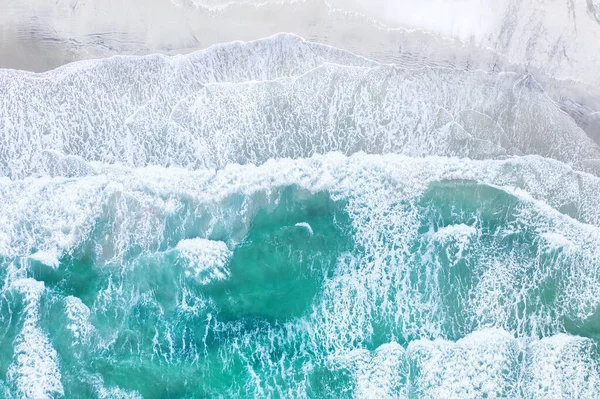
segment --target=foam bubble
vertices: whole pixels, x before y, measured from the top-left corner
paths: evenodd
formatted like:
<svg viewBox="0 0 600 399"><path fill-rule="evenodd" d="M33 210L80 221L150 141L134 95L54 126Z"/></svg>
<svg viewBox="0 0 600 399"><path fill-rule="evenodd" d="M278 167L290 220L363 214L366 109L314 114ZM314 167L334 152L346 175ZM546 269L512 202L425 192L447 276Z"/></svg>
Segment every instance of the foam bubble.
<svg viewBox="0 0 600 399"><path fill-rule="evenodd" d="M37 261L45 265L53 268L57 268L59 264L59 255L58 251L54 250L55 251L49 250L51 251L39 251L29 256L29 258Z"/></svg>
<svg viewBox="0 0 600 399"><path fill-rule="evenodd" d="M179 251L181 255L189 261L189 270L185 273L194 277L203 284L207 284L213 280L225 279L230 275L226 265L232 254L224 242L210 240L199 238L194 239L187 239L179 241L175 249Z"/></svg>
<svg viewBox="0 0 600 399"><path fill-rule="evenodd" d="M295 227L298 227L306 229L307 232L311 235L315 234L314 233L311 226L308 223L304 222L300 222L295 224Z"/></svg>

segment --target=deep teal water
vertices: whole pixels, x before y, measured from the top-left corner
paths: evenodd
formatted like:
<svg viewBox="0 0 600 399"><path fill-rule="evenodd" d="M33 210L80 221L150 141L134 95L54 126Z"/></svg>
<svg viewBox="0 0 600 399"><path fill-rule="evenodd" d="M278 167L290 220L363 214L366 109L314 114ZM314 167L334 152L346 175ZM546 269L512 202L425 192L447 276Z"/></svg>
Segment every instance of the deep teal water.
<svg viewBox="0 0 600 399"><path fill-rule="evenodd" d="M384 386L387 397L430 397L433 387L450 373L439 368L432 377L432 363L439 356L453 363L451 374L460 383L480 366L498 383L491 388L474 385L467 389L468 394L491 392L502 397L530 397L530 383L537 384L531 366L545 354L527 342L563 333L586 337L584 341L565 344L575 357L592 363L591 374L598 363L598 317L580 317L572 303L565 300L566 285L581 258L560 247L548 247L539 232L554 223L548 216L502 189L467 181L434 182L415 200L395 200L381 205L390 218L378 219L373 235L364 236L378 209L356 214L357 198L333 196L328 192L309 193L291 185L268 196L255 196L251 211L244 195L225 198L209 232L193 203L187 202L165 221L165 237L151 252L132 246L120 262L104 262L99 255L99 246L106 246L114 221L107 217L98 219L88 239L53 268L28 258L4 259L2 279L19 264L28 287L43 283L43 291L4 288L0 303L0 375L10 375L18 340L42 340L33 330L44 332L59 361L61 390L54 394L70 398L121 397L163 398L278 397L350 398L364 396L368 381ZM216 242L220 251L203 258L193 257L179 242L194 242L200 254ZM245 224L234 217L243 207L250 216ZM53 367L40 356L33 367ZM21 388L5 383L6 396ZM26 332L29 320L37 320L29 337ZM398 223L394 215L404 215L406 223ZM489 345L477 344L479 333Z"/></svg>

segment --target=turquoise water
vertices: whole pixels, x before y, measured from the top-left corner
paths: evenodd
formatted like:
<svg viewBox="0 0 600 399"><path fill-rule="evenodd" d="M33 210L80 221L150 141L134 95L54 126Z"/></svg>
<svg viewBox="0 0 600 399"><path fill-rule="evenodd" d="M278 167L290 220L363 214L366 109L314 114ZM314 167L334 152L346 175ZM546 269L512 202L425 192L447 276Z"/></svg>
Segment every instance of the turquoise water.
<svg viewBox="0 0 600 399"><path fill-rule="evenodd" d="M145 246L129 242L119 257L114 234L126 220L111 211L99 214L75 249L57 258L58 264L32 258L3 259L4 288L1 299L0 372L13 378L3 385L7 396L12 392L51 397L85 398L106 397L182 398L243 397L305 397L324 398L367 397L373 393L387 397L433 397L464 394L468 397L537 397L544 382L535 368L547 361L557 379L572 369L583 379L561 382L560 393L593 392L599 366L597 304L589 298L573 296L574 290L594 289L595 277L583 267L597 257L597 249L571 251L569 242L578 234L575 221L499 187L470 180L449 180L428 182L417 195L406 193L410 184L365 163L352 178L356 192L335 188L311 191L296 185L283 185L244 194L236 189L213 205L202 205L195 198L178 194L165 199L177 204L155 216L160 232ZM133 218L148 214L143 197L133 197L127 188L112 199ZM30 365L37 368L41 383L29 385L23 376ZM563 228L570 235L561 243L544 232ZM49 351L43 355L28 350L32 343ZM150 220L136 221L137 228L146 229ZM13 354L24 341L21 359ZM579 246L592 245L588 236ZM143 187L144 196L154 191ZM75 180L56 184L78 184Z"/></svg>
<svg viewBox="0 0 600 399"><path fill-rule="evenodd" d="M296 188L290 187L282 190L275 204L258 209L242 239L233 246L226 265L227 277L199 284L200 277L186 274L190 261L176 249L169 248L153 253L134 251L118 264L97 264L90 249L106 228L101 227L72 255L60 259L60 264L55 270L35 261L29 261L27 277L45 283L46 290L39 300L40 324L61 357L61 368L68 377L62 379L66 397L94 397L93 382L100 377L107 386L118 386L125 390L135 390L146 398L185 397L208 397L244 393L243 386L252 383L245 363L254 355L249 347L238 352L233 346L240 338L251 334L254 339L263 341L290 322L309 314L325 280L333 275L338 258L353 249L351 224L343 204L332 200L326 192L299 198ZM8 354L3 359L10 359L13 342L24 321L17 316L3 331L2 350ZM298 346L307 345L292 333L290 342L266 355L274 361L281 357L298 358ZM20 314L25 306L19 298L4 297L5 315ZM78 307L95 309L83 326L75 327L69 315L78 311ZM301 374L303 363L313 361L308 351L287 367L298 367L295 373ZM227 231L211 234L210 239L230 240ZM239 198L232 198L229 206L238 207ZM4 363L1 372L6 373L10 363ZM307 223L314 232L296 223ZM111 221L98 221L102 225ZM182 301L187 303L182 311Z"/></svg>

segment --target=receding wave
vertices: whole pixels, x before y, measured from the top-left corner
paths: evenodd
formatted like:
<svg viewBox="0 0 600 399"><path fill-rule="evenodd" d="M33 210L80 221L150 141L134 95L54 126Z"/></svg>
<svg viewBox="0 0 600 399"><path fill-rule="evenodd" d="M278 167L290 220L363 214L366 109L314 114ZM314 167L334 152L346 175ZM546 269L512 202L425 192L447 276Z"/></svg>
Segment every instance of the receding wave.
<svg viewBox="0 0 600 399"><path fill-rule="evenodd" d="M305 42L295 36L280 35L263 41L217 46L203 52L172 59L161 56L134 58L125 57L75 64L41 75L4 70L1 83L7 93L1 97L3 135L0 166L5 177L20 178L36 173L67 174L86 174L86 169L78 159L134 166L159 165L192 168L218 168L230 163L262 163L271 158L286 157L309 157L314 154L340 151L348 155L360 151L371 153L398 153L414 156L437 155L477 158L497 158L511 155L536 154L560 160L577 168L597 172L600 147L566 114L549 98L531 76L506 73L462 72L444 68L426 68L411 69L381 65L339 50Z"/></svg>

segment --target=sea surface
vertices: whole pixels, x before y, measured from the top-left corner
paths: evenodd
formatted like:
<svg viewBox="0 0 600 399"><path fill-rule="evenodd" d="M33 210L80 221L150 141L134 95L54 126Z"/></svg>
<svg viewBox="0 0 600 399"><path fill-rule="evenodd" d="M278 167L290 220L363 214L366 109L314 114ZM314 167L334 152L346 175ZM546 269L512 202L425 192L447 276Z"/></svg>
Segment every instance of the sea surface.
<svg viewBox="0 0 600 399"><path fill-rule="evenodd" d="M392 52L389 41L370 54L340 32L327 31L335 43L285 32L251 41L229 41L180 55L122 55L74 62L40 73L0 68L0 398L333 398L600 398L600 139L597 54L568 65L555 60L544 73L542 50L531 49L530 64L490 53L470 36L490 40L485 23L468 31L456 30L466 16L459 8L448 20L439 13L427 20L421 6L412 4L410 21L401 18L395 23L420 24L455 39L425 38L423 31L386 30L399 43L413 43L409 51ZM250 7L246 1L228 5L218 3L212 18L228 18ZM579 34L595 35L596 2L591 1ZM266 2L253 12L279 7L316 7L310 2ZM487 17L489 9L471 0L461 7ZM356 2L353 13L364 9L385 10L367 2ZM329 10L328 17L365 18ZM574 50L582 47L563 38Z"/></svg>

